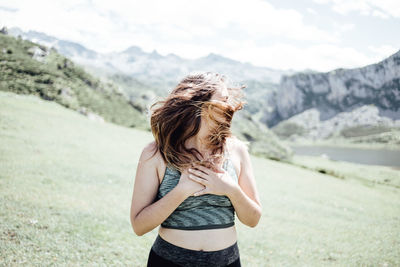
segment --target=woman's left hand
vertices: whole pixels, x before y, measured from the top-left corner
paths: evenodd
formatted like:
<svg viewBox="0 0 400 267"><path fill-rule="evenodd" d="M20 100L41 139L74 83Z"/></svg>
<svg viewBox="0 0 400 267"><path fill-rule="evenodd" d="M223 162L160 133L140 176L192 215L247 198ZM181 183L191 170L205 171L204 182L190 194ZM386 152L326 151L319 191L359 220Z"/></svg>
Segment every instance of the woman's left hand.
<svg viewBox="0 0 400 267"><path fill-rule="evenodd" d="M229 194L236 185L236 184L227 171L220 167L218 168L218 172L214 172L214 171L198 164L194 164L193 168L189 169L189 178L205 186L205 188L193 194L193 196L199 196L204 194L227 195ZM197 170L193 169L196 168Z"/></svg>

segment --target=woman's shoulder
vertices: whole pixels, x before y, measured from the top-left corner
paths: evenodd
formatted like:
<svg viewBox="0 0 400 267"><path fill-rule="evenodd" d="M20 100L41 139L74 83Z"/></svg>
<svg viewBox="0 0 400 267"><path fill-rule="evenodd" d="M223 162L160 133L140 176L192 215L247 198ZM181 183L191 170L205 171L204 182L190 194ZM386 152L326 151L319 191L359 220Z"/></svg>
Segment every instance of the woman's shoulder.
<svg viewBox="0 0 400 267"><path fill-rule="evenodd" d="M158 157L160 156L160 154L159 150L155 141L153 141L148 143L144 146L144 147L141 153L141 160L153 160Z"/></svg>
<svg viewBox="0 0 400 267"><path fill-rule="evenodd" d="M144 161L148 162L147 166L150 167L155 167L160 178L160 173L165 169L166 165L164 160L159 149L158 148L157 143L153 140L145 145L143 149L140 157L140 161Z"/></svg>
<svg viewBox="0 0 400 267"><path fill-rule="evenodd" d="M226 139L226 144L228 149L229 157L235 168L238 178L240 175L243 163L245 159L245 154L248 150L248 143L239 139L235 136L230 137Z"/></svg>
<svg viewBox="0 0 400 267"><path fill-rule="evenodd" d="M239 153L243 153L243 151L248 150L249 146L249 142L240 140L240 139L235 136L232 135L232 136L226 139L228 147L228 148L230 151L234 151Z"/></svg>

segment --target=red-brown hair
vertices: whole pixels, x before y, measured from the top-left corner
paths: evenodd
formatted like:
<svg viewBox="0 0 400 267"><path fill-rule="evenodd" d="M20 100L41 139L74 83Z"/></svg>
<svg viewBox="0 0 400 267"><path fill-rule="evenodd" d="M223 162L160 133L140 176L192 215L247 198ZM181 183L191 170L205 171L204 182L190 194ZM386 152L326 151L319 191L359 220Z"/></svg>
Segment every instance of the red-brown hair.
<svg viewBox="0 0 400 267"><path fill-rule="evenodd" d="M150 110L152 110L150 120L151 128L157 147L166 163L182 172L186 168L197 162L204 166L213 168L215 160L219 161L225 148L226 138L232 135L230 128L232 119L235 112L241 109L245 103L242 99L244 95L241 90L247 86L231 86L230 80L225 76L217 73L207 72L193 73L183 78L166 98L151 105ZM211 131L205 141L207 148L211 150L212 159L201 160L198 156L202 154L195 148L186 148L184 144L188 138L195 136L199 131L202 118L207 120L211 126ZM211 100L212 96L222 85L227 87L229 94L227 102Z"/></svg>

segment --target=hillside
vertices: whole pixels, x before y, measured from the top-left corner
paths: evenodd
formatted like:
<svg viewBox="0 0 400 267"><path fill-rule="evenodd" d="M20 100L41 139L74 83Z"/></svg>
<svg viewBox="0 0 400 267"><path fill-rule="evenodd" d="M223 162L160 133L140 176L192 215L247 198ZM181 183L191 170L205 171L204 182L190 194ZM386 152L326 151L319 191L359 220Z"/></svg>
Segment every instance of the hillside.
<svg viewBox="0 0 400 267"><path fill-rule="evenodd" d="M54 101L74 110L87 114L95 116L101 116L104 120L126 126L145 129L149 127L145 116L137 106L131 101L127 100L123 93L116 86L111 83L104 84L97 78L88 73L67 58L59 54L56 50L24 40L3 34L0 34L0 71L2 75L0 77L0 90L14 92L20 94L31 94L39 96L45 100Z"/></svg>
<svg viewBox="0 0 400 267"><path fill-rule="evenodd" d="M78 43L62 40L44 33L35 31L23 31L15 26L9 29L10 34L40 43L55 48L62 54L80 64L94 68L100 71L105 71L111 73L121 73L135 77L140 81L150 86L166 90L166 88L173 86L186 74L194 70L203 70L219 72L226 74L238 81L253 80L260 82L279 83L281 76L285 74L291 74L295 72L291 71L287 71L255 66L249 63L244 63L213 53L211 53L206 56L195 59L186 59L174 54L162 55L156 51L148 52L143 51L140 47L133 45L122 51L117 51L110 53L99 53L89 49Z"/></svg>
<svg viewBox="0 0 400 267"><path fill-rule="evenodd" d="M103 73L102 79L96 77L96 71L91 69L90 73L69 59L61 55L54 49L19 38L15 38L11 36L0 34L0 46L3 52L0 56L2 62L1 71L5 73L0 79L0 90L15 92L21 94L32 94L37 95L47 100L54 101L74 110L80 111L95 119L104 120L121 125L150 131L150 126L148 114L150 105L159 99L167 95L167 91L148 86L134 77L121 73ZM250 142L250 149L251 153L277 160L289 160L293 152L290 147L284 144L266 127L252 118L248 110L244 109L234 118L235 124L231 127L234 134Z"/></svg>
<svg viewBox="0 0 400 267"><path fill-rule="evenodd" d="M400 128L400 51L377 63L360 68L348 69L339 69L324 73L313 72L309 73L299 73L283 77L276 93L270 96L269 103L273 103L269 112L265 112L260 119L270 127L278 135L283 139L290 138L293 142L298 139L317 140L335 138L346 143L377 143L398 145Z"/></svg>
<svg viewBox="0 0 400 267"><path fill-rule="evenodd" d="M0 92L0 266L36 266L40 265L73 266L77 265L84 266L103 265L110 266L144 266L151 246L157 234L157 228L141 237L134 235L129 219L129 213L135 173L141 150L152 138L150 133L113 124L93 121L54 102L49 102L32 95L19 95L9 92ZM271 160L250 156L263 208L263 215L255 229L245 226L235 217L242 266L396 266L400 264L400 245L398 237L400 233L400 201L398 188L372 182L347 179L345 175L339 179L332 176ZM363 171L390 172L389 168L362 167ZM331 161L330 166L337 171L342 167ZM399 172L390 179L400 181ZM350 172L349 165L358 166L346 163L346 172Z"/></svg>
<svg viewBox="0 0 400 267"><path fill-rule="evenodd" d="M360 68L348 69L339 69L324 73L312 72L314 73L299 73L283 77L276 95L276 106L273 114L266 114L265 121L271 127L282 121L311 108L316 108L321 112L320 119L325 120L331 118L341 112L347 112L364 105L368 105L372 104L379 108L381 115L395 120L400 118L400 111L398 111L400 104L400 50L398 52L385 59L380 62Z"/></svg>
<svg viewBox="0 0 400 267"><path fill-rule="evenodd" d="M400 137L399 86L399 52L380 62L360 68L348 69L338 69L324 73L308 70L302 72L286 71L254 66L250 64L236 61L213 53L201 58L190 60L171 54L164 56L155 51L149 53L134 45L122 51L103 54L89 49L78 43L58 39L41 32L33 31L24 31L14 27L9 30L10 34L17 36L56 48L60 53L80 64L90 73L114 84L120 92L123 92L137 110L144 112L156 96L165 96L185 74L193 70L208 70L226 74L238 82L248 85L245 91L249 104L244 107L241 118L253 118L244 122L254 130L266 129L266 131L235 132L250 141L256 139L263 144L268 143L272 136L274 151L269 150L270 144L264 145L260 154L272 158L287 159L291 154L290 149L281 139L300 144L311 141L322 140L342 145L355 144L353 145L396 146ZM252 148L254 152L259 150L253 143ZM232 127L238 130L245 129L242 127ZM251 137L247 138L249 132L253 133ZM361 112L362 120L358 119Z"/></svg>
<svg viewBox="0 0 400 267"><path fill-rule="evenodd" d="M391 149L400 149L400 120L394 121L386 117L380 116L378 108L372 105L365 105L348 112L342 112L330 119L324 121L320 121L320 112L314 108L310 109L281 122L270 129L282 139L297 144L323 144L336 146L340 144L340 146L363 147L377 147Z"/></svg>

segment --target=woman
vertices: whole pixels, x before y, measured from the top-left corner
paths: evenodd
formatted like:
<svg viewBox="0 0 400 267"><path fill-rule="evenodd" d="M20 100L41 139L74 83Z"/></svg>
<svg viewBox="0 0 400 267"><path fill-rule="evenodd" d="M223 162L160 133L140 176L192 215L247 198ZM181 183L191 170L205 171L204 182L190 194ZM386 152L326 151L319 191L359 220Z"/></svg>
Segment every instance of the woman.
<svg viewBox="0 0 400 267"><path fill-rule="evenodd" d="M244 103L241 99L243 87L231 87L225 76L209 72L189 74L177 85L167 98L152 105L151 126L155 140L147 145L142 151L137 168L133 192L130 219L134 231L139 237L160 225L157 237L150 251L147 266L241 266L234 219L234 211L242 223L254 228L258 223L262 212L247 146L229 132L233 113L242 108Z"/></svg>

